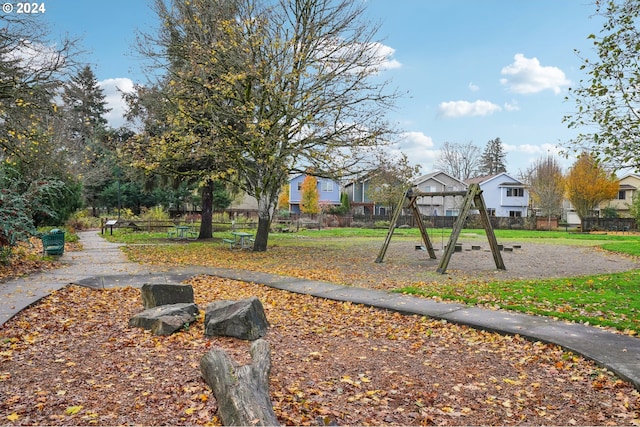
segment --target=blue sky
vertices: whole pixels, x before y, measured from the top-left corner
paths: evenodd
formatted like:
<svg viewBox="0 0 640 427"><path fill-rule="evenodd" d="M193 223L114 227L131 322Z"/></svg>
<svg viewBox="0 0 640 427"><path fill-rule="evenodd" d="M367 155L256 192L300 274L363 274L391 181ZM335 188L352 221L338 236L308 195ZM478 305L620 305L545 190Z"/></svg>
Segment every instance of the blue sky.
<svg viewBox="0 0 640 427"><path fill-rule="evenodd" d="M507 171L515 176L542 155L556 152L558 143L568 141L576 132L562 123L562 116L573 111L575 103L564 100L568 88L577 85L586 75L580 69L581 61L573 51L578 48L584 55L593 55L587 35L600 32L600 21L592 16L594 8L590 0L365 0L368 19L380 25L379 36L390 56L391 65L381 76L391 78L393 85L406 94L388 116L405 132L395 148L407 154L412 163L422 165L422 173L431 172L443 142L462 143L472 142L483 148L490 139L500 138L507 150ZM113 126L121 124L122 106L115 88L130 90L133 83L145 83L142 65L133 48L138 30L148 31L153 28L155 20L149 3L145 0L47 0L44 18L49 24L52 34L79 37L85 53L81 60L91 64L107 95L113 109L109 119ZM568 167L573 161L560 159L562 166Z"/></svg>

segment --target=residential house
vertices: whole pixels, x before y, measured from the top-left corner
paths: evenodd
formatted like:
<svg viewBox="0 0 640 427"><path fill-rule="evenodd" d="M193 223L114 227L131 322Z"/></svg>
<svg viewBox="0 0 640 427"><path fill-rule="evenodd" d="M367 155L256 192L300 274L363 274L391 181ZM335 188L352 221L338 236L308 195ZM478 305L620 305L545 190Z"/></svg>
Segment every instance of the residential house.
<svg viewBox="0 0 640 427"><path fill-rule="evenodd" d="M457 216L462 205L463 197L457 196L433 196L429 197L421 197L416 200L416 204L421 214L428 216ZM448 191L466 191L468 187L466 183L444 172L436 171L420 177L413 182L417 190L424 193Z"/></svg>
<svg viewBox="0 0 640 427"><path fill-rule="evenodd" d="M349 198L351 210L354 215L387 215L392 208L390 207L377 204L369 198L369 192L372 174L370 173L362 177L348 183L344 187L344 191Z"/></svg>
<svg viewBox="0 0 640 427"><path fill-rule="evenodd" d="M319 195L319 204L321 209L325 207L334 206L338 206L341 204L340 197L340 186L336 181L326 178L317 177L317 187ZM306 176L305 174L299 174L289 180L289 209L292 214L300 214L301 193L302 184Z"/></svg>
<svg viewBox="0 0 640 427"><path fill-rule="evenodd" d="M480 185L489 216L506 217L526 217L528 212L529 194L525 184L504 172L496 174L469 179L465 181L468 185L475 183Z"/></svg>
<svg viewBox="0 0 640 427"><path fill-rule="evenodd" d="M609 207L616 209L620 217L630 217L630 206L634 196L640 187L640 174L631 173L619 179L619 190L616 198L612 200L607 201L600 204L600 211L604 208Z"/></svg>

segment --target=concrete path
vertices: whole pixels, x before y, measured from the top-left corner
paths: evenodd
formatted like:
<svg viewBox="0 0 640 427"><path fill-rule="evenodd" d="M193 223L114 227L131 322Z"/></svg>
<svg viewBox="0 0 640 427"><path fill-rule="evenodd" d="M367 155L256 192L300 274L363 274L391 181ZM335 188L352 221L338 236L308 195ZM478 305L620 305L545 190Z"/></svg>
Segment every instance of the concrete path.
<svg viewBox="0 0 640 427"><path fill-rule="evenodd" d="M382 291L337 285L332 283L300 279L256 272L221 268L191 267L163 270L156 267L152 270L148 267L128 262L118 245L106 241L95 231L78 233L85 250L78 252L65 252L61 259L66 265L62 268L32 275L5 283L0 284L0 326L17 313L55 290L72 283L97 289L124 286L139 287L146 283L179 283L197 274L207 274L226 278L258 283L287 291L312 295L317 297L340 301L349 301L379 308L426 316L476 328L506 334L518 334L529 339L556 344L592 360L630 382L640 391L640 339L610 332L599 328L559 321L544 317L465 306L461 304L436 302L432 300Z"/></svg>

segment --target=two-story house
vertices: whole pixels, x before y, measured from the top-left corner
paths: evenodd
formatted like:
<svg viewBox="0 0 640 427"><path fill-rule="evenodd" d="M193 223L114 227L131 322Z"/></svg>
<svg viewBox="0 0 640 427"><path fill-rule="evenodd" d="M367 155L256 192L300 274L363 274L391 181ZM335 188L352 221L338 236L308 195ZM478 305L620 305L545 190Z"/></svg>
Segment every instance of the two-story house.
<svg viewBox="0 0 640 427"><path fill-rule="evenodd" d="M600 210L607 207L614 208L618 213L620 217L629 217L630 215L629 210L634 196L640 187L640 174L631 173L620 178L618 182L620 186L616 199L609 200L600 204Z"/></svg>
<svg viewBox="0 0 640 427"><path fill-rule="evenodd" d="M317 177L317 186L319 197L319 202L320 208L332 206L338 206L341 204L340 197L340 186L336 181L326 178ZM302 184L307 175L304 174L300 174L293 177L289 180L289 209L291 213L297 214L301 213L300 207L302 191Z"/></svg>
<svg viewBox="0 0 640 427"><path fill-rule="evenodd" d="M504 172L496 174L469 179L465 181L468 185L475 183L480 185L489 216L508 217L526 217L528 213L529 193L525 184Z"/></svg>
<svg viewBox="0 0 640 427"><path fill-rule="evenodd" d="M430 197L421 197L416 200L416 204L421 214L429 216L457 216L462 205L463 198L459 196L434 196ZM466 183L444 172L436 171L418 178L413 182L418 191L425 193L433 192L454 191L466 191L468 187Z"/></svg>
<svg viewBox="0 0 640 427"><path fill-rule="evenodd" d="M351 210L355 215L387 215L392 208L387 206L383 206L371 200L369 194L371 183L372 173L369 173L344 185L344 191L348 197L350 202Z"/></svg>

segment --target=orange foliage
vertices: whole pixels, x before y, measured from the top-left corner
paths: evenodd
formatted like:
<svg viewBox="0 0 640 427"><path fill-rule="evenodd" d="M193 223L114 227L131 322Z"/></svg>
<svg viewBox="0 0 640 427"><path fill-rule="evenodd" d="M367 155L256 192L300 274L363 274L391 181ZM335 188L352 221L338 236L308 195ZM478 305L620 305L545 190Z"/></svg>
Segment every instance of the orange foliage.
<svg viewBox="0 0 640 427"><path fill-rule="evenodd" d="M319 203L319 195L317 187L318 183L316 178L308 174L302 182L301 191L301 198L300 209L302 213L309 214L316 214L320 212Z"/></svg>
<svg viewBox="0 0 640 427"><path fill-rule="evenodd" d="M567 196L581 219L589 216L594 208L600 203L606 200L613 199L619 190L619 184L614 175L608 172L588 153L583 153L573 165L570 170L566 178L566 190Z"/></svg>

